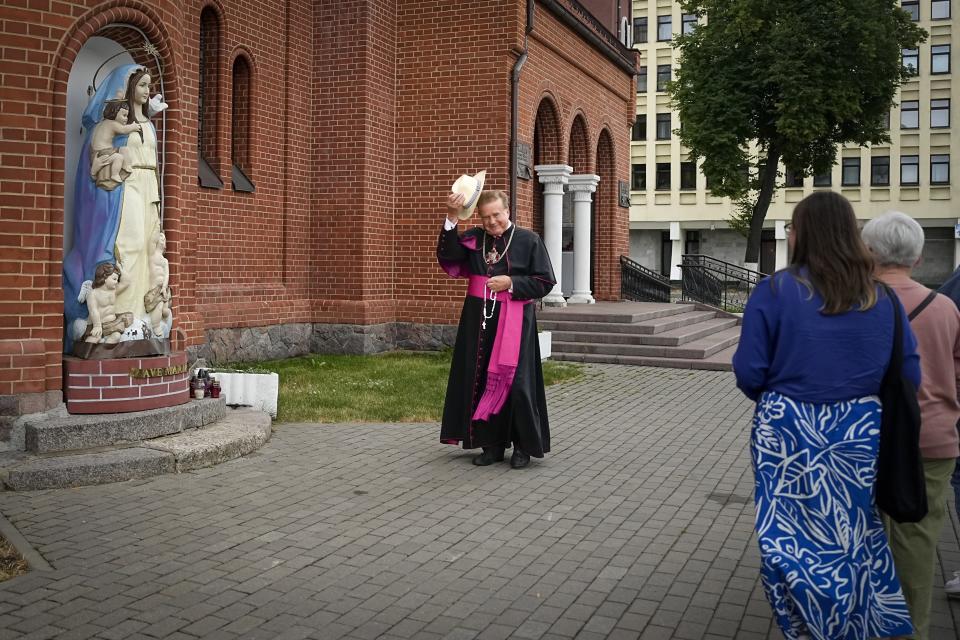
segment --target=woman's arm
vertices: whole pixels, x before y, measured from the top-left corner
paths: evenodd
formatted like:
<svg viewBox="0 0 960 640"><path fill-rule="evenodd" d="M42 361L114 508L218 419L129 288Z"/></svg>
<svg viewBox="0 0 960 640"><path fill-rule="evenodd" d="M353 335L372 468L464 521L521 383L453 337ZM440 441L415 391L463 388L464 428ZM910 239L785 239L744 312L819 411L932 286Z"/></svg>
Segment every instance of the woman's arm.
<svg viewBox="0 0 960 640"><path fill-rule="evenodd" d="M755 401L765 389L772 356L773 345L771 343L775 330L778 309L772 290L772 279L768 278L759 283L750 297L745 309L738 346L733 358L733 367L738 388L749 398Z"/></svg>

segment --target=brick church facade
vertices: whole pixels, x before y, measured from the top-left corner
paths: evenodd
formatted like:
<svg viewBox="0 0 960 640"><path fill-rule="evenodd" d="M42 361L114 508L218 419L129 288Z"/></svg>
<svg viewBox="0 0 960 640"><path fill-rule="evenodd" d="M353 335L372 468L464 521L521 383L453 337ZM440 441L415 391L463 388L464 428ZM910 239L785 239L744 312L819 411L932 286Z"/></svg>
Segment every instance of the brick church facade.
<svg viewBox="0 0 960 640"><path fill-rule="evenodd" d="M71 222L66 215L69 141L80 121L69 121L68 86L91 84L75 64L94 44L107 40L153 71L152 94L161 90L168 105L163 124L163 215L173 292L177 348L221 362L326 352L373 352L396 348L432 348L449 341L464 294L464 284L447 278L436 265L434 250L449 187L459 174L487 170L487 188L514 189L516 222L548 235L559 233L559 196L576 189L591 208L589 289L597 301L619 298L619 255L628 253L628 207L621 194L629 178L630 128L634 118L636 55L616 37L627 3L614 0L278 0L270 3L239 0L28 2L0 7L2 84L0 88L0 413L8 416L45 410L61 402L63 334L62 262Z"/></svg>

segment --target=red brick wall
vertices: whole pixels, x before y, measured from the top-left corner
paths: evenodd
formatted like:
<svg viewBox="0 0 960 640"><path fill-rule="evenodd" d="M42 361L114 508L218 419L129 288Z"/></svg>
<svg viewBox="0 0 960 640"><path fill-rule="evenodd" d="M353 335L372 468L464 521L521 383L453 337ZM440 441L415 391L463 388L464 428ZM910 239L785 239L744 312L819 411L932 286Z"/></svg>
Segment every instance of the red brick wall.
<svg viewBox="0 0 960 640"><path fill-rule="evenodd" d="M539 108L542 127L538 162L546 164L569 164L581 173L583 144L576 141L580 134L572 136L575 120L581 120L586 133L588 161L584 171L600 174L601 182L594 196L596 216L593 259L595 288L593 296L599 300L619 299L619 255L629 253L629 209L617 207L617 181L629 179L629 138L635 110L633 77L626 74L586 42L577 37L550 12L538 4L535 15L535 28L528 41L529 57L522 73L520 110L520 139L531 142ZM542 228L542 213L534 199L534 189L540 188L535 176L533 181L520 181L518 194L519 220L521 224ZM602 134L608 138L613 158L608 160L596 156ZM609 165L606 173L599 170L606 161ZM557 136L555 126L559 126L559 140L551 139Z"/></svg>
<svg viewBox="0 0 960 640"><path fill-rule="evenodd" d="M202 343L206 329L312 322L371 324L386 322L455 322L464 286L445 277L434 262L434 247L448 187L460 173L486 169L490 188L509 188L510 73L523 45L525 0L277 0L269 4L250 0L79 0L70 4L26 1L0 7L0 396L61 389L63 199L66 85L72 64L83 43L111 23L129 23L143 30L160 51L166 103L165 217L176 323L189 347ZM555 103L557 125L542 144L541 162L567 162L574 115L582 117L582 133L574 147L592 166L608 162L609 183L629 176L629 125L634 111L632 79L539 6L521 83L519 139L532 144L537 108L546 96ZM600 187L611 202L598 204L597 272L612 268L617 274L598 278L597 298L614 297L619 286L615 255L627 252L627 210L615 207L616 189ZM197 164L200 22L202 13L218 34L205 74L204 154L224 183L223 190L198 187ZM519 181L517 221L526 227L534 222L534 181ZM237 155L257 190L253 193L234 192L230 180L230 155ZM233 63L239 56L249 63L248 96L233 96ZM608 134L612 159L598 157L598 139ZM237 125L245 132L244 151L236 152L231 142ZM139 44L134 32L112 29L108 36ZM248 113L234 113L234 103L249 104ZM160 90L156 71L152 92Z"/></svg>

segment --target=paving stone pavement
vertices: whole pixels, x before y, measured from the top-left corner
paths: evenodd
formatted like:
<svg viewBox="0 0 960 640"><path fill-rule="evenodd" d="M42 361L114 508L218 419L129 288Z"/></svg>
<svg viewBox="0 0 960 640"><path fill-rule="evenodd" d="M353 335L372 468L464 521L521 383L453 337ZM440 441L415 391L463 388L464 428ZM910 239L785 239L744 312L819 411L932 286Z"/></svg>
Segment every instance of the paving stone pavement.
<svg viewBox="0 0 960 640"><path fill-rule="evenodd" d="M548 389L555 451L520 472L503 465L472 467L469 453L439 443L436 424L280 424L270 443L253 455L212 468L120 484L28 493L0 493L0 510L53 567L0 584L0 638L207 639L471 639L524 638L779 639L759 583L748 450L750 403L737 392L731 373L593 365L584 380ZM957 637L960 614L937 590L933 620L933 640ZM940 559L945 567L960 569L956 519L941 540Z"/></svg>

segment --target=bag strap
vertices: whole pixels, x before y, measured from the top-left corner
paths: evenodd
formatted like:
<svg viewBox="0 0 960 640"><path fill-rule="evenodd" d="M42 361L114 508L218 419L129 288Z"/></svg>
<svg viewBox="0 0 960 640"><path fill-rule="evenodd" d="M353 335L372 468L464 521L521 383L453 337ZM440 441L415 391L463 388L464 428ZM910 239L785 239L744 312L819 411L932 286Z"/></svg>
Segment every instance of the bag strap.
<svg viewBox="0 0 960 640"><path fill-rule="evenodd" d="M935 299L937 295L937 291L931 291L929 295L908 315L908 320L912 321Z"/></svg>
<svg viewBox="0 0 960 640"><path fill-rule="evenodd" d="M891 288L886 283L881 283L891 301L893 307L894 325L893 346L891 354L890 362L887 369L886 376L895 376L899 378L901 374L903 355L903 331L901 315L902 306L899 299Z"/></svg>

